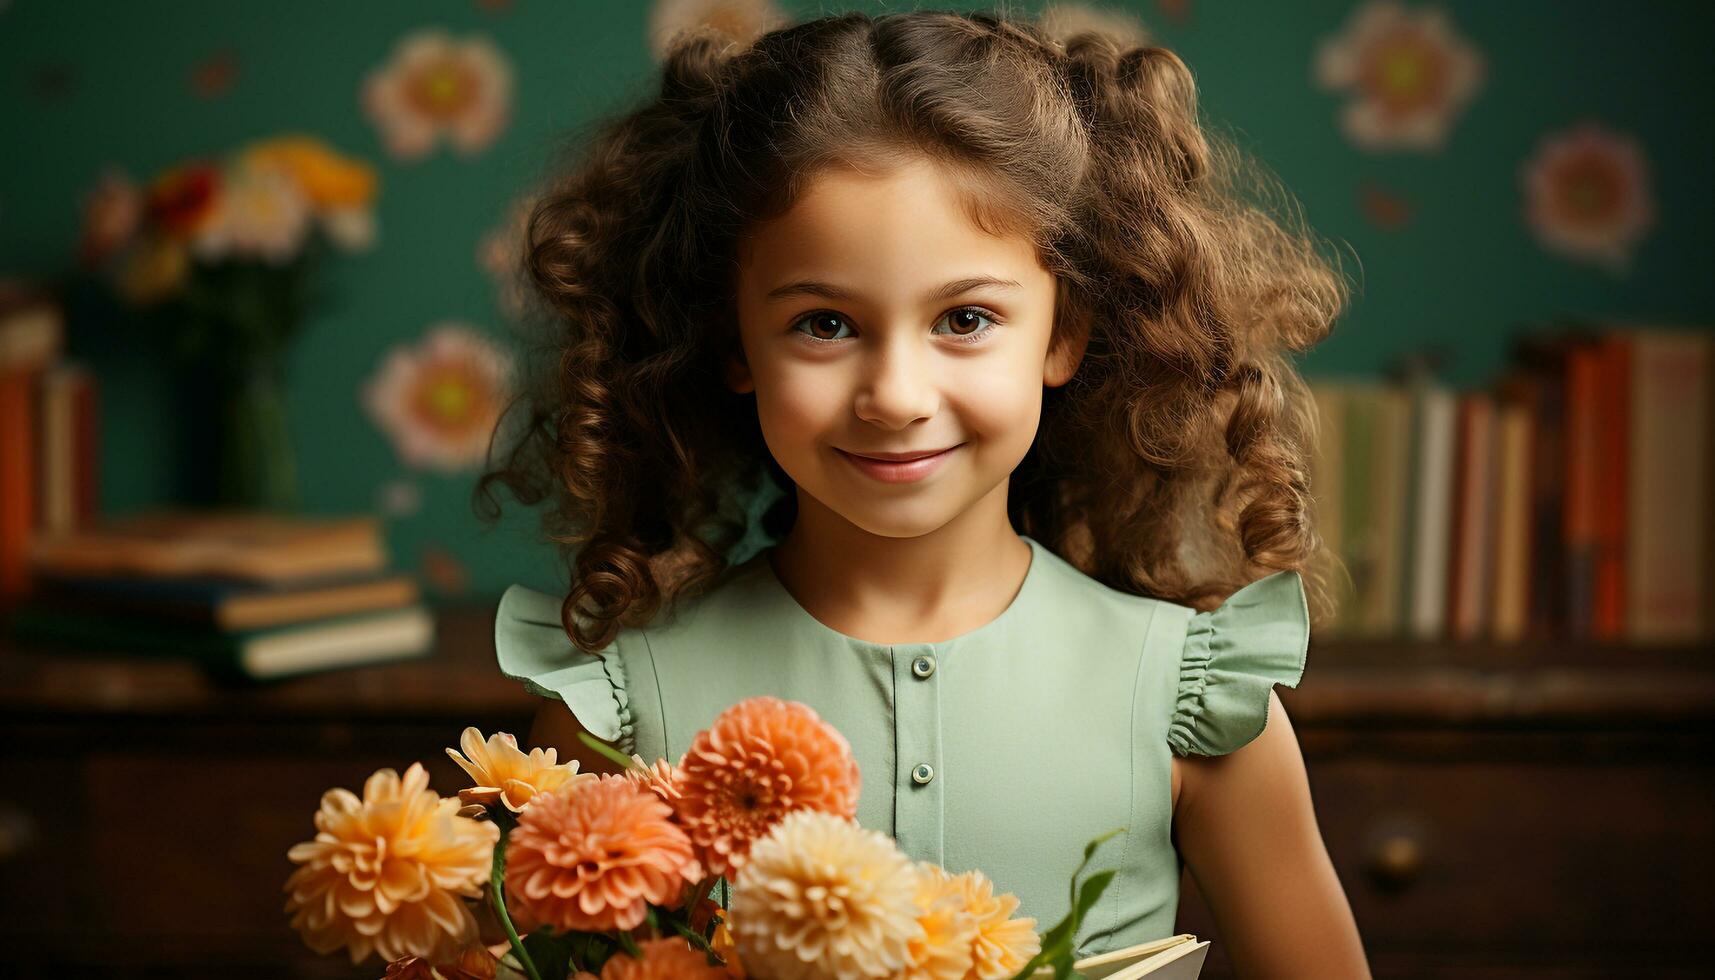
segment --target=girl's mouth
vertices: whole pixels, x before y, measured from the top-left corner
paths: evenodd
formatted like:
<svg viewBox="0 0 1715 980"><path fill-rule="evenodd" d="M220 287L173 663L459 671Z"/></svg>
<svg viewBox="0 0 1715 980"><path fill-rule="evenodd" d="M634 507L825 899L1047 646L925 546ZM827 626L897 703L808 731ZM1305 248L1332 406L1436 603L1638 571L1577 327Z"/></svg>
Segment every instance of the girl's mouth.
<svg viewBox="0 0 1715 980"><path fill-rule="evenodd" d="M835 449L841 456L850 462L862 473L881 482L892 483L905 483L922 479L940 467L963 444L959 444L932 455L904 462L894 462L872 459Z"/></svg>

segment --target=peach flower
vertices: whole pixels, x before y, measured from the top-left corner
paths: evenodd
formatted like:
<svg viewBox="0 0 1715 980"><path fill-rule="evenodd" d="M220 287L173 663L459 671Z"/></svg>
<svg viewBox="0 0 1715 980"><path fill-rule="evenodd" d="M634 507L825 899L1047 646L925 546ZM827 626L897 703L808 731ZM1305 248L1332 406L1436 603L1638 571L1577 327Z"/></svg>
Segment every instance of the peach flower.
<svg viewBox="0 0 1715 980"><path fill-rule="evenodd" d="M363 799L340 787L326 792L315 817L316 839L294 845L287 856L300 865L285 882L291 923L311 949L324 954L346 946L354 964L375 952L389 962L408 956L449 958L478 939L478 926L464 898L481 898L500 833L496 824L459 817L457 799L441 799L428 788L428 774L418 762L401 777L392 769L379 769L365 782Z"/></svg>
<svg viewBox="0 0 1715 980"><path fill-rule="evenodd" d="M505 887L507 900L523 932L545 924L560 932L630 930L644 921L649 905L673 907L683 895L685 883L700 880L702 872L688 837L671 819L671 807L624 776L601 774L596 781L537 796L522 812L508 842Z"/></svg>
<svg viewBox="0 0 1715 980"><path fill-rule="evenodd" d="M607 959L599 980L732 980L731 975L721 967L709 965L706 955L695 950L682 938L664 938L640 943L641 958L634 958L621 952Z"/></svg>
<svg viewBox="0 0 1715 980"><path fill-rule="evenodd" d="M641 786L650 790L670 805L675 805L682 796L679 786L677 769L664 759L657 759L653 766L646 764L640 756L633 754L632 759L635 767L626 769L624 775Z"/></svg>
<svg viewBox="0 0 1715 980"><path fill-rule="evenodd" d="M663 60L680 33L712 32L741 47L748 45L763 33L786 24L789 19L772 0L656 0L652 7L648 32L651 51L657 60Z"/></svg>
<svg viewBox="0 0 1715 980"><path fill-rule="evenodd" d="M423 158L445 136L461 155L474 155L490 146L511 121L513 72L509 61L491 39L477 34L461 40L438 28L422 28L400 39L386 64L370 72L363 84L360 100L365 111L377 128L389 153L402 161Z"/></svg>
<svg viewBox="0 0 1715 980"><path fill-rule="evenodd" d="M785 816L769 835L756 842L744 867L737 873L730 910L734 939L748 971L771 980L849 980L895 976L910 963L910 944L922 939L924 931L917 919L917 871L890 837L833 814L802 809Z"/></svg>
<svg viewBox="0 0 1715 980"><path fill-rule="evenodd" d="M464 805L502 803L513 813L518 813L538 794L555 792L567 784L585 784L595 781L596 774L578 772L578 761L556 763L556 748L533 748L527 755L518 748L515 737L508 733L496 733L485 740L479 730L473 726L462 731L460 742L463 754L450 748L445 751L474 781L474 787L459 791L459 798Z"/></svg>
<svg viewBox="0 0 1715 980"><path fill-rule="evenodd" d="M678 815L712 875L741 869L752 842L767 834L787 814L801 810L814 810L846 818L855 817L860 788L860 772L846 739L806 704L767 696L744 699L721 713L710 728L697 733L680 764Z"/></svg>
<svg viewBox="0 0 1715 980"><path fill-rule="evenodd" d="M910 960L905 971L900 974L902 980L965 980L973 967L974 945L978 937L976 920L967 907L965 891L953 876L931 862L920 862L918 866L917 917L924 934L909 944Z"/></svg>
<svg viewBox="0 0 1715 980"><path fill-rule="evenodd" d="M973 949L974 957L972 977L976 980L1000 980L1013 977L1040 951L1040 938L1035 931L1036 919L1029 917L1011 918L1019 906L1019 898L1009 893L993 894L993 883L979 871L972 870L953 876L953 884L963 895L962 904L975 919L977 935Z"/></svg>
<svg viewBox="0 0 1715 980"><path fill-rule="evenodd" d="M454 961L438 963L416 956L405 957L389 964L383 980L494 980L496 973L494 956L487 950L479 945L465 949Z"/></svg>

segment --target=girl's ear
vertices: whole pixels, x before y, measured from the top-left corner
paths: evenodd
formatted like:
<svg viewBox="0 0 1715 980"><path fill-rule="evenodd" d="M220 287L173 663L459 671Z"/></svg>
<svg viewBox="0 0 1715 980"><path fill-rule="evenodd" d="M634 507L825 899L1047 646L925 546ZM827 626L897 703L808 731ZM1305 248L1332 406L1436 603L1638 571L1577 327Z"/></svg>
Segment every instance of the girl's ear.
<svg viewBox="0 0 1715 980"><path fill-rule="evenodd" d="M1044 386L1057 387L1065 384L1073 377L1081 361L1089 339L1090 321L1087 315L1069 324L1048 352L1044 367Z"/></svg>
<svg viewBox="0 0 1715 980"><path fill-rule="evenodd" d="M730 389L738 393L745 393L754 391L754 381L743 355L742 349L731 355L727 361L726 370L727 383Z"/></svg>

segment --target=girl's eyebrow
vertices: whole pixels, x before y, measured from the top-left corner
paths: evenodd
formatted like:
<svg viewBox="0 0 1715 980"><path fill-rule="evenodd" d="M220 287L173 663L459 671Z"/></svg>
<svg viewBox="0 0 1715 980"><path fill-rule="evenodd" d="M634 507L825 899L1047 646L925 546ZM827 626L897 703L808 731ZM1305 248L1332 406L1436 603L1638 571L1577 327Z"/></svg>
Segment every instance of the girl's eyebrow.
<svg viewBox="0 0 1715 980"><path fill-rule="evenodd" d="M817 296L833 300L850 301L857 295L852 291L820 280L804 279L790 282L770 290L764 298L769 301L800 295ZM1004 290L1015 290L1023 288L1018 282L984 275L962 278L947 283L928 292L922 299L926 303L945 300L971 290L985 287Z"/></svg>

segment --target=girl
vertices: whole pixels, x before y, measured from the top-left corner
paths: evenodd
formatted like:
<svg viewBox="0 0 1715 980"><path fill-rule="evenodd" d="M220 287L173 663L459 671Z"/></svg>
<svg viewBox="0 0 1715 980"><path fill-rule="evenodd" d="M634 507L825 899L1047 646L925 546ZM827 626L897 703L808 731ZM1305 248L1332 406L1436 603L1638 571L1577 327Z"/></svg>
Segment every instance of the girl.
<svg viewBox="0 0 1715 980"><path fill-rule="evenodd" d="M545 698L530 739L605 772L612 767L576 739L580 729L645 759L680 759L691 737L736 700L763 693L806 702L850 739L862 774L859 823L892 834L911 857L986 873L1044 928L1067 913L1067 876L1092 836L1127 827L1102 853L1118 875L1076 939L1082 956L1173 934L1182 866L1188 863L1219 924L1219 940L1244 977L1367 976L1356 928L1317 829L1300 751L1272 685L1296 686L1305 663L1311 603L1326 604L1306 476L1313 432L1310 396L1286 356L1324 338L1345 299L1344 283L1304 234L1236 195L1237 161L1199 128L1192 76L1175 54L1090 31L1063 39L996 14L836 15L773 31L744 47L710 34L682 37L665 61L658 97L596 133L579 165L538 202L529 225L527 267L558 333L525 433L477 491L499 481L542 513L571 570L568 595L508 589L495 625L500 668ZM767 547L749 550L754 500Z"/></svg>

